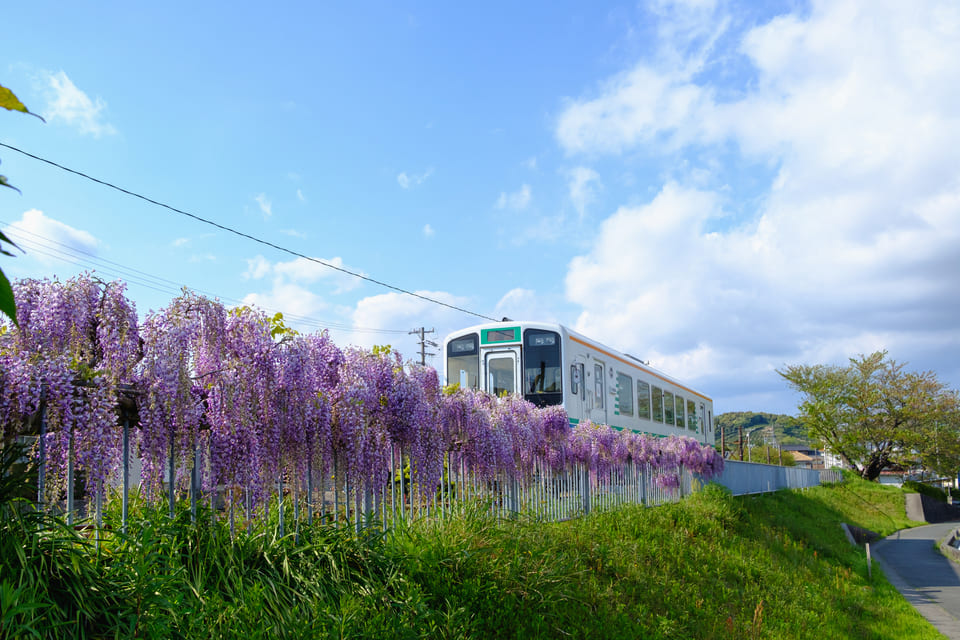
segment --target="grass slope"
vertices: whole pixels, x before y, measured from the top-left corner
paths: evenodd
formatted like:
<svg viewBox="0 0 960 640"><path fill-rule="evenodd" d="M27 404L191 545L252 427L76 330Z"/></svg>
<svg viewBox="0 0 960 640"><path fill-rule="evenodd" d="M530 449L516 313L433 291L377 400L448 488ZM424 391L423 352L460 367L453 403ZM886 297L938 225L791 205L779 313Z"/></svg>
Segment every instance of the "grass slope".
<svg viewBox="0 0 960 640"><path fill-rule="evenodd" d="M737 499L714 485L680 503L656 508L625 508L565 523L497 522L473 512L443 524L422 522L384 536L317 527L296 544L292 537L242 536L231 542L226 526L192 525L186 512L173 521L143 508L129 538L110 533L98 550L87 538L74 538L69 531L6 514L0 523L0 637L85 637L494 638L860 638L941 638L874 569L874 581L868 580L863 550L849 546L838 524L843 521L885 534L913 524L905 520L902 491L851 479L843 485Z"/></svg>

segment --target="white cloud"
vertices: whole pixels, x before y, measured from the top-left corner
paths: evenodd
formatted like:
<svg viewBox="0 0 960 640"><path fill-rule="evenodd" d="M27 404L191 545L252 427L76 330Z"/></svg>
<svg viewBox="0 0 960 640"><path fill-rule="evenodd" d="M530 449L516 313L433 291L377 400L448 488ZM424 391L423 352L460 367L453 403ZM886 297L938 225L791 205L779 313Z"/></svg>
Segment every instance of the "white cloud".
<svg viewBox="0 0 960 640"><path fill-rule="evenodd" d="M697 115L704 109L704 102L709 103L709 91L691 83L689 72L673 70L660 71L641 64L632 70L621 74L606 82L600 96L595 99L569 103L560 116L557 127L557 136L562 146L570 153L620 153L640 144L658 143L672 148L689 137L686 132L699 129L696 122Z"/></svg>
<svg viewBox="0 0 960 640"><path fill-rule="evenodd" d="M685 50L684 64L668 66L655 56L605 82L597 95L568 103L557 122L557 141L570 154L613 155L629 163L631 153L653 148L670 158L704 159L715 178L733 148L734 162L763 164L775 173L745 216L736 217L727 191L667 182L647 204L620 208L603 225L589 252L570 261L566 282L568 299L584 308L577 324L581 330L648 359L677 375L699 376L734 395L744 393L743 384L784 388L772 369L791 362L838 362L860 351L886 348L898 359L960 379L960 338L955 337L960 282L960 118L960 4L934 0L917 3L814 1L808 12L780 16L731 38L728 51L718 52L712 35L729 24L724 16L710 14L716 29L690 27L705 44ZM746 70L727 76L701 72L737 57ZM929 346L939 339L940 355Z"/></svg>
<svg viewBox="0 0 960 640"><path fill-rule="evenodd" d="M259 254L255 258L247 260L247 270L241 275L245 279L260 279L268 275L272 272L272 264Z"/></svg>
<svg viewBox="0 0 960 640"><path fill-rule="evenodd" d="M299 231L295 229L280 229L279 232L289 236L304 239L308 237L306 233Z"/></svg>
<svg viewBox="0 0 960 640"><path fill-rule="evenodd" d="M242 274L245 279L261 279L271 276L275 288L293 283L300 285L310 285L322 282L328 284L331 288L330 294L335 295L354 290L362 284L363 280L340 270L344 270L364 275L362 271L345 266L341 257L336 257L329 259L318 258L311 260L301 257L285 262L271 262L262 256L258 255L247 261L247 270ZM314 260L320 260L322 264Z"/></svg>
<svg viewBox="0 0 960 640"><path fill-rule="evenodd" d="M254 289L243 298L243 304L253 305L270 312L280 311L288 318L289 324L297 329L310 332L318 330L318 318L334 315L343 318L342 325L348 325L352 308L333 307L329 298L355 289L362 283L360 279L303 258L282 262L272 262L259 255L247 260L247 268L241 277L251 282L250 288ZM353 333L338 329L330 331L334 338L340 344ZM345 267L340 257L322 260L326 263L360 273L356 270Z"/></svg>
<svg viewBox="0 0 960 640"><path fill-rule="evenodd" d="M24 212L20 219L12 223L4 232L30 255L45 264L51 264L55 259L39 251L29 251L29 247L40 245L41 251L61 254L64 250L81 252L86 254L97 255L101 242L88 232L75 228L47 216L40 210L32 209Z"/></svg>
<svg viewBox="0 0 960 640"><path fill-rule="evenodd" d="M517 191L512 193L501 192L496 204L497 209L507 209L519 211L527 208L531 202L532 198L531 187L527 184L523 184L521 188Z"/></svg>
<svg viewBox="0 0 960 640"><path fill-rule="evenodd" d="M402 172L397 175L397 183L404 189L409 189L420 185L428 179L433 174L433 168L428 168L423 174L407 174L406 172Z"/></svg>
<svg viewBox="0 0 960 640"><path fill-rule="evenodd" d="M245 305L255 306L268 311L280 311L286 316L298 316L306 318L315 318L322 312L326 311L330 307L323 298L308 288L293 282L275 281L272 288L267 292L247 294L241 302ZM304 330L310 331L315 330L311 327Z"/></svg>
<svg viewBox="0 0 960 640"><path fill-rule="evenodd" d="M577 167L567 172L569 195L570 199L582 220L584 216L588 205L594 200L596 193L596 189L601 186L598 173L592 169L585 167Z"/></svg>
<svg viewBox="0 0 960 640"><path fill-rule="evenodd" d="M75 86L68 76L62 70L56 73L44 73L48 102L42 114L47 121L52 123L60 122L77 129L83 134L90 134L96 137L115 134L117 130L103 119L106 103L99 97L93 100L84 92Z"/></svg>
<svg viewBox="0 0 960 640"><path fill-rule="evenodd" d="M296 191L296 195L299 201L302 202L306 202L307 200L301 189L297 189Z"/></svg>
<svg viewBox="0 0 960 640"><path fill-rule="evenodd" d="M259 207L265 218L270 218L273 214L271 201L270 201L263 192L254 197L254 199L257 203Z"/></svg>
<svg viewBox="0 0 960 640"><path fill-rule="evenodd" d="M503 295L496 305L492 316L498 318L508 317L515 320L532 320L548 322L559 321L553 310L559 306L552 303L555 301L545 299L532 290L523 288L514 288Z"/></svg>
<svg viewBox="0 0 960 640"><path fill-rule="evenodd" d="M422 232L425 237L430 238L435 235L435 230L429 223L424 225Z"/></svg>
<svg viewBox="0 0 960 640"><path fill-rule="evenodd" d="M436 330L427 338L440 345L445 336L453 331L483 321L454 310L409 295L390 292L364 298L357 303L352 316L354 330L348 338L349 343L364 347L388 343L408 360L420 361L419 335L411 335L406 332L423 327ZM466 307L470 300L440 291L419 290L415 293L455 306ZM427 359L427 363L442 371L442 357L436 356ZM440 347L428 347L428 351L439 355ZM373 330L385 330L389 333L379 332Z"/></svg>

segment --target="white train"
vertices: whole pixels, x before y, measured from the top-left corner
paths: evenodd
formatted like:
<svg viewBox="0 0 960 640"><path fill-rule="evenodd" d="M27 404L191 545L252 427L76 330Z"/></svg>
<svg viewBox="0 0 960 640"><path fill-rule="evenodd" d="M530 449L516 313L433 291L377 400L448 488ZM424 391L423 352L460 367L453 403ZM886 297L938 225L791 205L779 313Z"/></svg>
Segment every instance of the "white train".
<svg viewBox="0 0 960 640"><path fill-rule="evenodd" d="M449 334L444 341L444 372L447 384L458 383L463 387L477 388L494 394L517 393L538 406L563 405L573 425L585 419L617 428L663 435L686 435L708 444L715 444L712 400L705 395L654 369L632 356L615 351L561 325L553 323L505 321L474 326Z"/></svg>

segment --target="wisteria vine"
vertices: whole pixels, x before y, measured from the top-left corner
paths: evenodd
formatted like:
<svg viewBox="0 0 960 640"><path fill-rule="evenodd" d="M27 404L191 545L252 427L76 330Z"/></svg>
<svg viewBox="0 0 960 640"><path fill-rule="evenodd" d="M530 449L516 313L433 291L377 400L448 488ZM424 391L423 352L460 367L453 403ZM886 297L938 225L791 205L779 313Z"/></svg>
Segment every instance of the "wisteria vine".
<svg viewBox="0 0 960 640"><path fill-rule="evenodd" d="M559 471L578 465L600 476L616 466L631 462L656 471L656 481L663 487L679 487L681 467L709 480L723 471L723 459L714 449L688 437L660 437L616 430L586 421L572 428L562 407L538 408L518 396L499 398L471 389L441 390L435 369L402 363L400 355L388 349L337 348L326 332L304 336L277 326L264 313L249 307L233 308L188 291L138 324L135 306L125 295L125 285L84 274L68 280L22 280L13 284L20 325L0 327L0 419L3 441L25 434L41 435L48 472L48 500L63 492L68 458L86 475L88 492L97 490L115 473L120 457L118 394L121 388L135 394L138 417L134 432L147 497L156 497L171 466L178 488L198 474L206 491L223 491L231 500L243 493L259 501L283 477L299 491L313 479L340 473L356 486L383 487L400 460L421 487L438 487L446 468L466 468L479 480L500 477L528 478L541 467Z"/></svg>

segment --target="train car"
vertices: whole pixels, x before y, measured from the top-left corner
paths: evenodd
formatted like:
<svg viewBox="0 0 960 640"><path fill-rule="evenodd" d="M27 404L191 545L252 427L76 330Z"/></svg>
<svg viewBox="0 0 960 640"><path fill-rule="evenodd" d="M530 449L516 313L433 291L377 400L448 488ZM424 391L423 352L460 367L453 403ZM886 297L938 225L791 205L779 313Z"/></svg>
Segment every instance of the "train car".
<svg viewBox="0 0 960 640"><path fill-rule="evenodd" d="M712 399L632 356L614 350L556 323L505 321L474 326L449 334L444 341L444 371L446 383L483 390L496 395L516 393L538 406L563 405L573 425L587 419L617 428L660 435L686 435L708 444L715 444Z"/></svg>

